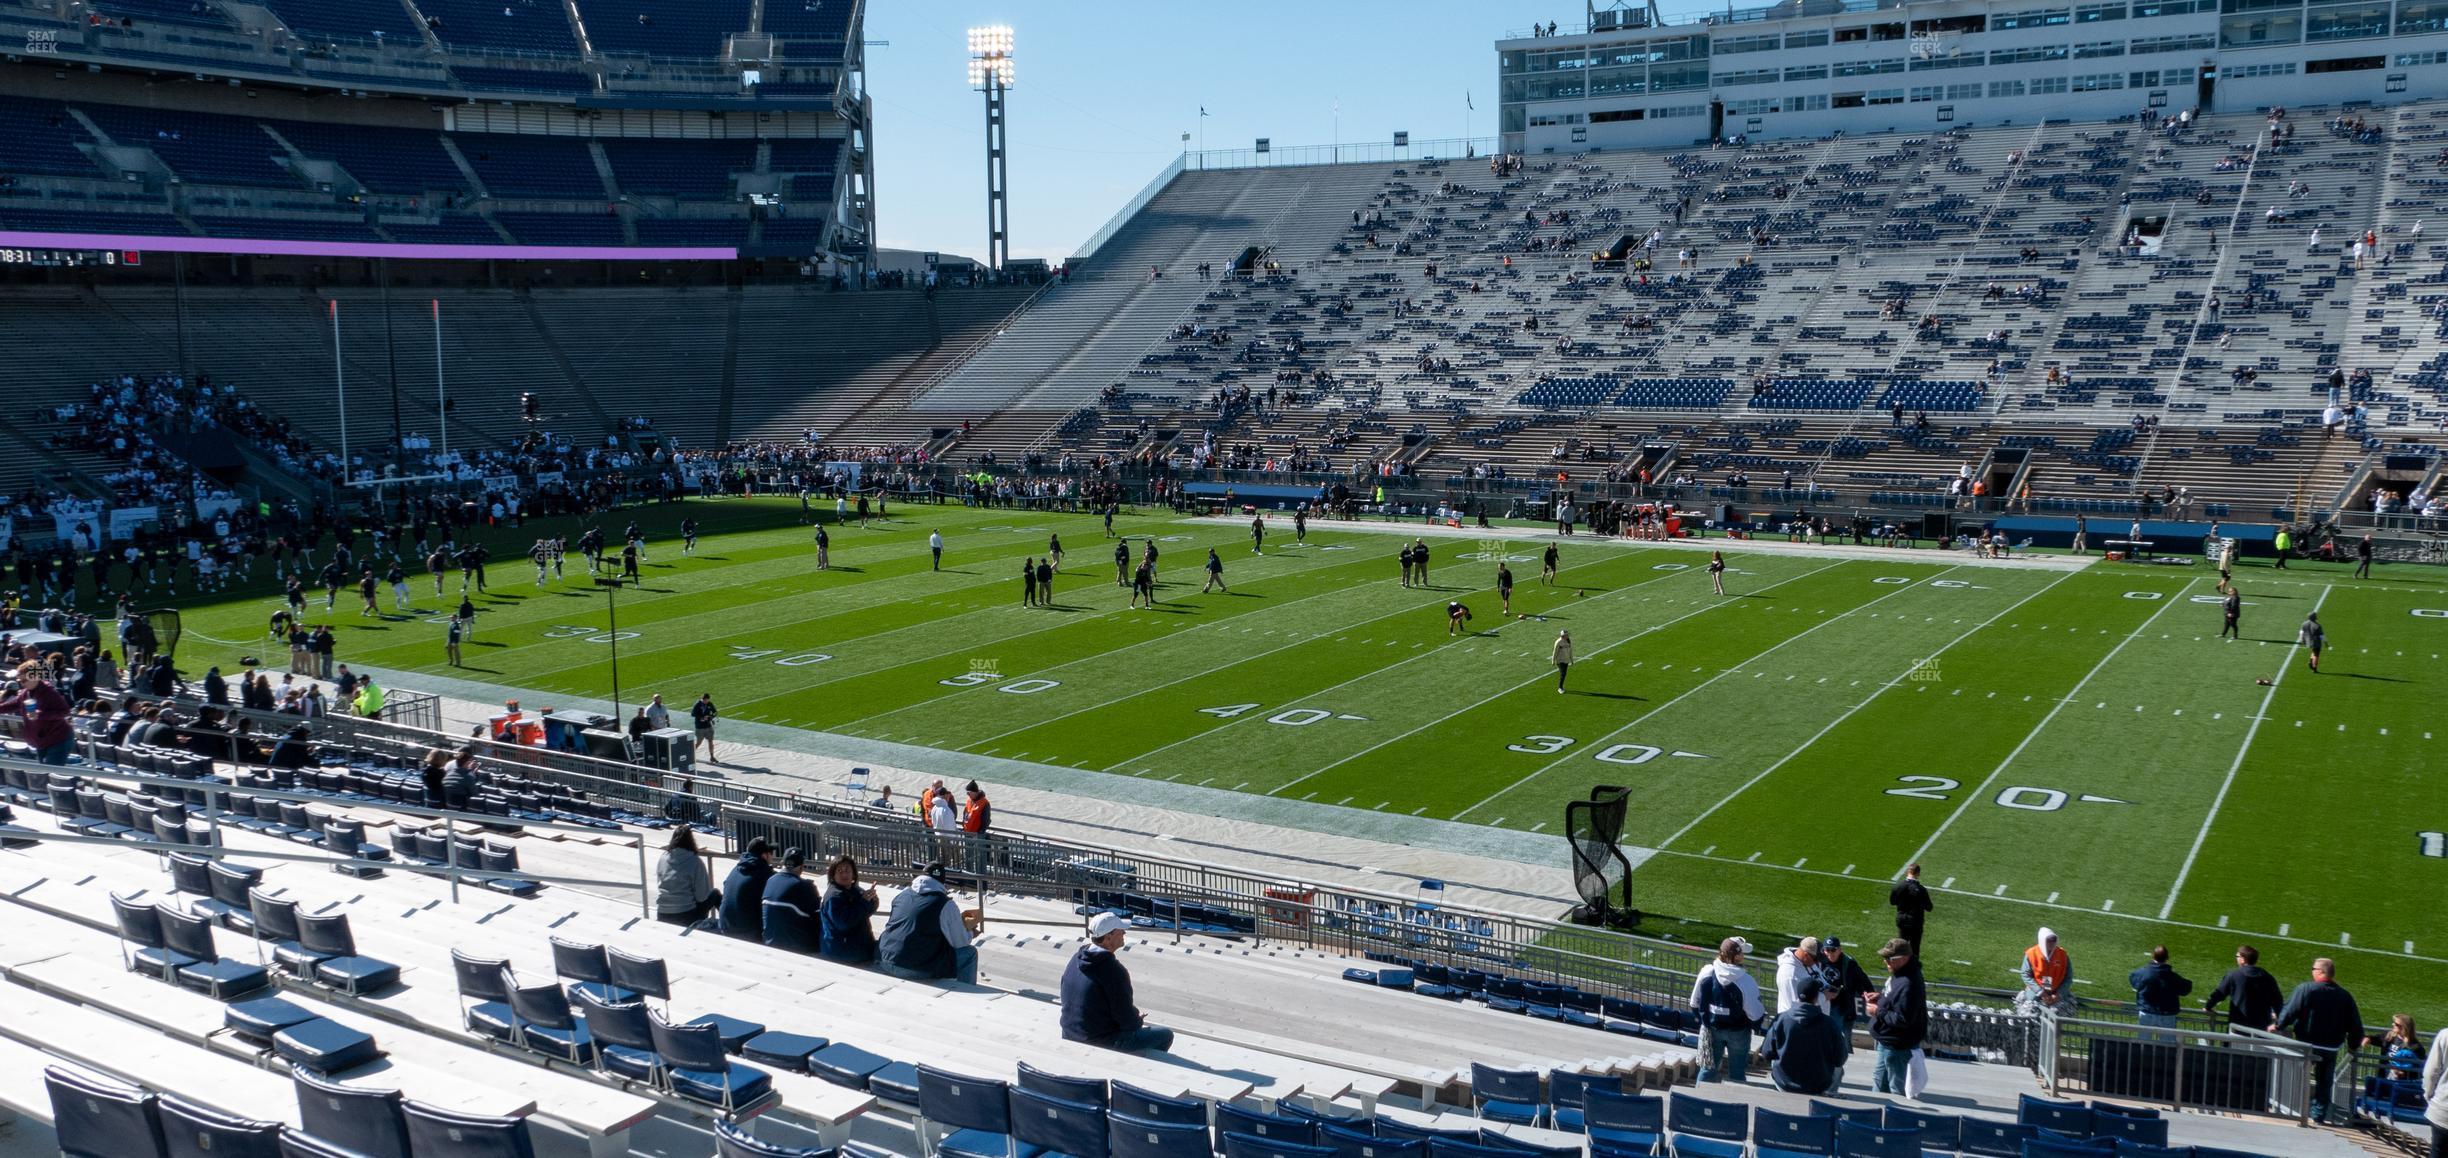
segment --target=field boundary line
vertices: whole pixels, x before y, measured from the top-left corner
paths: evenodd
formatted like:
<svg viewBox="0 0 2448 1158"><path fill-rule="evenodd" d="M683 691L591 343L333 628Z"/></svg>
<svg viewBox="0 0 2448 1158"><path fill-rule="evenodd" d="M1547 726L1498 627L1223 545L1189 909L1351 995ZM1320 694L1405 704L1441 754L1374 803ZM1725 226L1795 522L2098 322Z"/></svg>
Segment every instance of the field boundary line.
<svg viewBox="0 0 2448 1158"><path fill-rule="evenodd" d="M2137 627L2122 638L2052 706L2024 737L1963 800L1895 872L1901 877L1905 866L1919 862L1960 817L1977 802L1985 798L1989 789L2068 704L2135 639L2144 636L2161 616L2184 601L2189 589L2199 581L2195 578L2187 580Z"/></svg>
<svg viewBox="0 0 2448 1158"><path fill-rule="evenodd" d="M2256 713L2191 846L2159 915L2163 921L2169 918L2210 831L2237 776L2261 725L2265 722L2270 707L2300 645L2300 632L2296 643L2290 643L2260 707ZM2326 585L2310 611L2316 615L2335 586Z"/></svg>
<svg viewBox="0 0 2448 1158"><path fill-rule="evenodd" d="M1605 744L1645 721L1784 647L1879 603L1922 587L1922 582L1897 588L1785 638L1721 671L1666 702L1605 733L1590 743L1593 749ZM1543 775L1581 756L1583 752L1574 752L1557 758L1448 818L1458 820ZM1951 573L1958 568L1949 565L1928 578L1935 579Z"/></svg>
<svg viewBox="0 0 2448 1158"><path fill-rule="evenodd" d="M1546 675L1542 672L1462 708L1388 738L1330 763L1269 791L1268 795L1275 795L1393 743L1405 739L1544 680ZM1728 603L1721 601L1711 603L1636 632L1620 640L1607 644L1574 659L1575 665L1688 619L1727 607ZM1770 584L1760 591L1770 590L1814 576L1843 565L1847 560L1833 560L1818 567ZM1684 574L1688 572L1668 572L1668 576Z"/></svg>
<svg viewBox="0 0 2448 1158"><path fill-rule="evenodd" d="M2333 956L2354 953L2418 962L2448 964L2448 957L2434 957L2359 944L2345 944L2311 938L2157 918L2144 913L2091 908L2022 897L1996 895L1985 891L1928 886L1929 891L1974 901L2010 904L2082 915L2173 926L2186 929L2321 947ZM1678 850L1650 849L1652 856L1674 857L1736 868L1756 869L1862 883L1871 879L1821 869L1755 861Z"/></svg>
<svg viewBox="0 0 2448 1158"><path fill-rule="evenodd" d="M1287 700L1287 706L1313 700L1375 675L1390 671L1416 661L1442 654L1448 648L1442 646L1423 650L1417 654L1387 665L1373 669L1317 691ZM1223 724L1146 751L1107 766L1102 771L1113 772L1127 765L1144 761L1166 750L1210 736L1263 717L1249 715L1230 720ZM1629 583L1598 595L1599 600L1666 581L1684 572L1664 571L1644 580ZM1638 555L1626 555L1616 561L1630 562L1638 559Z"/></svg>
<svg viewBox="0 0 2448 1158"><path fill-rule="evenodd" d="M1912 671L1932 661L1964 640L2081 572L2067 571L1957 636L1926 656L1907 666L1904 672L1877 687L1861 701L1838 716L1794 749L1742 784L1654 847L1661 853L1711 816L1793 760L1887 691L1902 684Z"/></svg>
<svg viewBox="0 0 2448 1158"><path fill-rule="evenodd" d="M1414 607L1387 613L1340 628L1285 643L1224 664L1161 683L1140 688L1127 694L1037 721L962 745L957 750L964 750L1088 712L1100 710L1137 697L1210 675L1225 668L1252 662L1291 648L1314 642L1327 635L1359 629L1377 622L1415 613L1421 608ZM1040 671L1055 671L1100 659L1149 643L1176 638L1180 632L1060 664ZM1267 610L1280 611L1307 601L1370 587L1383 582L1382 578L1351 587L1307 597ZM952 697L939 697L876 714L881 716L939 703ZM1493 591L1492 587L1473 588L1468 594L1475 595L1482 591ZM1559 573L1574 569L1569 566L1558 569ZM1592 566L1598 564L1577 564L1574 566ZM961 689L968 692L982 689Z"/></svg>

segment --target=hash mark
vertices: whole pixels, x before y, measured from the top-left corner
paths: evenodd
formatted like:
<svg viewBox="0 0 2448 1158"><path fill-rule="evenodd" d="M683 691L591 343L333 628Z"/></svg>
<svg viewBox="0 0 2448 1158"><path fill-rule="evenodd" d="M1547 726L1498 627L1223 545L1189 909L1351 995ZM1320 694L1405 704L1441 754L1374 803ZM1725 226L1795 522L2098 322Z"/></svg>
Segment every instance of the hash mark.
<svg viewBox="0 0 2448 1158"><path fill-rule="evenodd" d="M2278 935L2284 937L2288 935L2291 925L2287 923L2282 923L2279 927Z"/></svg>
<svg viewBox="0 0 2448 1158"><path fill-rule="evenodd" d="M1946 878L1941 885L1941 889L1951 888L1957 878L1951 876Z"/></svg>
<svg viewBox="0 0 2448 1158"><path fill-rule="evenodd" d="M2218 919L2218 927L2223 928L2228 927L2230 917L2227 915L2221 915Z"/></svg>
<svg viewBox="0 0 2448 1158"><path fill-rule="evenodd" d="M2003 897L2007 890L2007 886L2002 884L1993 889L1993 896Z"/></svg>
<svg viewBox="0 0 2448 1158"><path fill-rule="evenodd" d="M1854 864L1848 864L1842 871L1843 876L1852 874L1857 866Z"/></svg>
<svg viewBox="0 0 2448 1158"><path fill-rule="evenodd" d="M2058 892L2052 891L2048 896L2045 903L2050 904L2054 904L2057 900L2060 894Z"/></svg>
<svg viewBox="0 0 2448 1158"><path fill-rule="evenodd" d="M1763 853L1756 851L1746 858L1746 863L1756 862Z"/></svg>
<svg viewBox="0 0 2448 1158"><path fill-rule="evenodd" d="M2112 912L2114 903L2112 899L2103 902L2102 909L2103 912Z"/></svg>

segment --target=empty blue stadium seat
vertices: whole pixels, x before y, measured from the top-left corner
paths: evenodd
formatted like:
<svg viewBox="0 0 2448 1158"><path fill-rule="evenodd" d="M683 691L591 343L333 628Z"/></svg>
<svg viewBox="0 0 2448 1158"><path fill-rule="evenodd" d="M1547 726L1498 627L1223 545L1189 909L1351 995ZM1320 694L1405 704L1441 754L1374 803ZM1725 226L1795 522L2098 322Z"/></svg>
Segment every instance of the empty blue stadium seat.
<svg viewBox="0 0 2448 1158"><path fill-rule="evenodd" d="M1744 1142L1749 1136L1749 1108L1741 1104L1710 1101L1679 1092L1669 1094L1668 1119L1670 1144L1677 1155L1693 1155L1699 1158L1741 1158L1746 1149Z"/></svg>
<svg viewBox="0 0 2448 1158"><path fill-rule="evenodd" d="M1835 1158L1922 1158L1923 1152L1921 1131L1908 1127L1889 1128L1850 1119L1838 1119L1835 1131Z"/></svg>
<svg viewBox="0 0 2448 1158"><path fill-rule="evenodd" d="M55 1066L44 1069L44 1080L53 1108L54 1127L62 1158L163 1158L165 1148L155 1095L135 1087L129 1087L78 1071Z"/></svg>
<svg viewBox="0 0 2448 1158"><path fill-rule="evenodd" d="M931 1124L947 1131L935 1141L933 1152L955 1158L1010 1158L1018 1153L1012 1135L1007 1083L992 1079L975 1078L925 1066L917 1066L917 1101L921 1131Z"/></svg>
<svg viewBox="0 0 2448 1158"><path fill-rule="evenodd" d="M1753 1148L1758 1158L1783 1158L1794 1155L1826 1156L1834 1152L1836 1118L1812 1115L1799 1115L1773 1110L1766 1107L1754 1107L1752 1129Z"/></svg>
<svg viewBox="0 0 2448 1158"><path fill-rule="evenodd" d="M377 1046L369 1035L325 1018L317 1018L287 1026L275 1032L272 1040L274 1053L284 1060L309 1072L328 1075L352 1069L380 1056Z"/></svg>
<svg viewBox="0 0 2448 1158"><path fill-rule="evenodd" d="M1539 1071L1506 1071L1473 1062L1471 1069L1471 1086L1475 1110L1480 1117L1492 1120L1534 1126L1542 1125L1546 1119L1546 1106Z"/></svg>
<svg viewBox="0 0 2448 1158"><path fill-rule="evenodd" d="M1108 1146L1110 1158L1210 1158L1213 1152L1209 1132L1204 1124L1171 1123L1135 1118L1117 1111L1110 1115L1108 1125Z"/></svg>
<svg viewBox="0 0 2448 1158"><path fill-rule="evenodd" d="M270 984L269 972L263 965L235 961L219 955L213 936L213 924L209 919L172 909L159 909L158 913L167 946L173 952L192 959L175 970L175 979L180 986L199 990L218 1000L253 992Z"/></svg>
<svg viewBox="0 0 2448 1158"><path fill-rule="evenodd" d="M158 1112L168 1158L280 1158L281 1122L253 1120L226 1114L170 1094L160 1098Z"/></svg>
<svg viewBox="0 0 2448 1158"><path fill-rule="evenodd" d="M725 1053L720 1033L711 1025L674 1026L659 1016L649 1015L655 1051L669 1068L667 1082L671 1093L717 1107L729 1115L760 1102L771 1095L771 1077L763 1071L732 1062Z"/></svg>
<svg viewBox="0 0 2448 1158"><path fill-rule="evenodd" d="M410 1145L403 1112L403 1096L397 1089L372 1089L341 1085L302 1069L293 1072L303 1127L308 1134L368 1158L408 1158Z"/></svg>
<svg viewBox="0 0 2448 1158"><path fill-rule="evenodd" d="M317 983L354 995L380 990L398 982L398 965L357 954L346 914L315 915L299 914L300 946L305 953L319 956L312 963L312 978Z"/></svg>
<svg viewBox="0 0 2448 1158"><path fill-rule="evenodd" d="M563 7L549 4L504 5L497 0L419 0L417 9L425 14L435 34L444 44L536 54L556 54L575 57L580 50Z"/></svg>
<svg viewBox="0 0 2448 1158"><path fill-rule="evenodd" d="M513 985L509 1002L512 1013L511 1042L525 1049L577 1065L592 1065L594 1055L593 1041L586 1025L575 1017L564 991L556 984Z"/></svg>
<svg viewBox="0 0 2448 1158"><path fill-rule="evenodd" d="M533 1158L533 1146L525 1119L460 1114L410 1101L402 1106L412 1151L420 1158L441 1154L454 1158Z"/></svg>

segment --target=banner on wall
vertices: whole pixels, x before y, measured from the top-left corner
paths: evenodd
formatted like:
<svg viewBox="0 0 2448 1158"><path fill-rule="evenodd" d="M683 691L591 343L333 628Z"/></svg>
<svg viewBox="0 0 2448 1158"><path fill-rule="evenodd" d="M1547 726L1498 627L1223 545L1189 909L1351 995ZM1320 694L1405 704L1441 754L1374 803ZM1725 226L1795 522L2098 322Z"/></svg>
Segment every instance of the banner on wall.
<svg viewBox="0 0 2448 1158"><path fill-rule="evenodd" d="M131 540L138 529L147 524L158 520L158 508L151 506L113 508L109 513L108 530L109 537L114 540Z"/></svg>
<svg viewBox="0 0 2448 1158"><path fill-rule="evenodd" d="M195 505L199 521L208 521L233 514L241 509L243 501L233 496L221 496L197 499Z"/></svg>
<svg viewBox="0 0 2448 1158"><path fill-rule="evenodd" d="M98 537L102 530L104 507L98 500L63 500L54 503L49 510L54 522L54 534L63 541L70 542L82 549L90 550L98 545ZM89 526L87 537L79 539L76 529L81 523Z"/></svg>
<svg viewBox="0 0 2448 1158"><path fill-rule="evenodd" d="M559 471L552 471L548 472L540 472L534 475L534 481L539 488L549 487L562 483L565 477L565 472Z"/></svg>
<svg viewBox="0 0 2448 1158"><path fill-rule="evenodd" d="M482 489L489 494L507 493L517 490L518 478L514 475L486 475L482 482Z"/></svg>

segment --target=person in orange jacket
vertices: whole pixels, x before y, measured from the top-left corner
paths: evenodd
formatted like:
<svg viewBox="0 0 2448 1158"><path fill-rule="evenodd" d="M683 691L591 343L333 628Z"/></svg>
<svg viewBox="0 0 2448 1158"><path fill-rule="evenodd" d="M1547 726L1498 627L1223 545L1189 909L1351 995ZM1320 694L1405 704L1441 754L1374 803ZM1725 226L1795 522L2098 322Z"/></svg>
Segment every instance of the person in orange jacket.
<svg viewBox="0 0 2448 1158"><path fill-rule="evenodd" d="M965 792L966 797L961 816L961 829L969 835L984 835L991 825L991 805L979 784L973 780L966 785Z"/></svg>

